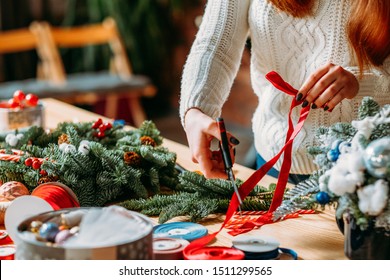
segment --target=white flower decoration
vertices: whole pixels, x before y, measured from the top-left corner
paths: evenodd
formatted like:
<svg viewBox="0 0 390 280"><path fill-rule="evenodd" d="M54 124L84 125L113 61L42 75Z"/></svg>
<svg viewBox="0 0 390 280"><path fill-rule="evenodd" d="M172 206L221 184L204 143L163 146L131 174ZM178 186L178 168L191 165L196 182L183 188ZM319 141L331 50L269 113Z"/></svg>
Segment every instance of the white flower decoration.
<svg viewBox="0 0 390 280"><path fill-rule="evenodd" d="M19 140L18 135L12 134L7 134L5 140L6 143L12 147L15 147L17 144Z"/></svg>
<svg viewBox="0 0 390 280"><path fill-rule="evenodd" d="M369 215L376 216L380 214L383 211L387 204L389 188L388 184L385 180L379 179L374 184L368 185L364 187L357 190L357 193L359 198L359 202L358 206L361 211Z"/></svg>
<svg viewBox="0 0 390 280"><path fill-rule="evenodd" d="M328 184L328 187L330 191L339 196L343 195L346 193L352 193L355 191L357 186L361 185L364 181L364 172L365 167L362 155L358 151L353 153L349 153L341 154L337 162L334 167L330 171L330 176Z"/></svg>

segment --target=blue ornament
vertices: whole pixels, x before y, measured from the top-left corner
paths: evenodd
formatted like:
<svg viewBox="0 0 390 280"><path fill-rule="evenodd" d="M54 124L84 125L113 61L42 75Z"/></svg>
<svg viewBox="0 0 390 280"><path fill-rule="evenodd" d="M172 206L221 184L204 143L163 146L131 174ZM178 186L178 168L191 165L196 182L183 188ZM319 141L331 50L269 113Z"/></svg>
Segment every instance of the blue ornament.
<svg viewBox="0 0 390 280"><path fill-rule="evenodd" d="M39 230L39 233L40 237L49 241L54 241L55 237L59 231L59 228L57 224L50 222L42 224L42 225Z"/></svg>
<svg viewBox="0 0 390 280"><path fill-rule="evenodd" d="M124 126L126 123L126 121L122 119L116 119L118 120L114 120L113 125L114 126Z"/></svg>
<svg viewBox="0 0 390 280"><path fill-rule="evenodd" d="M316 193L316 198L317 202L321 204L321 205L325 205L325 204L329 203L330 199L330 197L328 193L323 191Z"/></svg>
<svg viewBox="0 0 390 280"><path fill-rule="evenodd" d="M382 178L386 177L386 172L390 165L390 137L385 137L373 141L366 147L363 158L366 167L368 172L373 176L377 178Z"/></svg>
<svg viewBox="0 0 390 280"><path fill-rule="evenodd" d="M332 150L338 150L339 146L343 141L341 140L336 140L332 142L331 147Z"/></svg>
<svg viewBox="0 0 390 280"><path fill-rule="evenodd" d="M340 153L337 147L336 149L332 149L328 151L327 156L328 159L333 162L337 161L338 157L339 157Z"/></svg>

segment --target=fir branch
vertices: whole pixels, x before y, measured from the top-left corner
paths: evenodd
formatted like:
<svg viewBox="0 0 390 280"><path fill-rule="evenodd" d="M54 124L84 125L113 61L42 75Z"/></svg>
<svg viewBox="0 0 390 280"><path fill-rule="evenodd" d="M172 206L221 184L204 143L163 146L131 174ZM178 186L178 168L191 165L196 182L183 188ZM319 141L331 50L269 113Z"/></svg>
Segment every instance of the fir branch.
<svg viewBox="0 0 390 280"><path fill-rule="evenodd" d="M163 140L163 139L160 135L160 131L156 128L155 124L151 121L145 120L141 125L138 130L139 136L148 136L152 138L159 147L162 144Z"/></svg>
<svg viewBox="0 0 390 280"><path fill-rule="evenodd" d="M361 104L358 109L358 119L361 120L367 117L373 116L378 113L380 109L380 106L372 97L366 96L364 97L363 98Z"/></svg>

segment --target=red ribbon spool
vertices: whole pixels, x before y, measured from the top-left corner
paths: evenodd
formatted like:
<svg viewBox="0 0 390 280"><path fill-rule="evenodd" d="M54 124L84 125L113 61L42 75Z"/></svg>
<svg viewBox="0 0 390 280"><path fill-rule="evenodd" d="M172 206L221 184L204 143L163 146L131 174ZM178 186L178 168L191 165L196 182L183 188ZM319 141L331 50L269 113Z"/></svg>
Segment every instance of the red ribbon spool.
<svg viewBox="0 0 390 280"><path fill-rule="evenodd" d="M45 183L40 185L34 189L31 195L41 198L50 204L54 210L58 210L68 208L80 207L79 201L74 193L70 188L63 184L56 182Z"/></svg>
<svg viewBox="0 0 390 280"><path fill-rule="evenodd" d="M242 260L246 257L243 251L233 248L214 246L212 247L196 248L191 250L185 251L184 252L184 259L187 260Z"/></svg>
<svg viewBox="0 0 390 280"><path fill-rule="evenodd" d="M10 245L4 245L0 246L0 260L14 260L16 249L15 245L14 245L8 244Z"/></svg>

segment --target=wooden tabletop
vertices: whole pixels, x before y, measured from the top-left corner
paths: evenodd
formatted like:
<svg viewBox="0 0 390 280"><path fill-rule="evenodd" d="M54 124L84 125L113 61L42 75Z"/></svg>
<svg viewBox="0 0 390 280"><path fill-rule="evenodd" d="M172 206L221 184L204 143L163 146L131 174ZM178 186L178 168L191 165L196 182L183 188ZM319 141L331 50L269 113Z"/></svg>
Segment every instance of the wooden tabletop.
<svg viewBox="0 0 390 280"><path fill-rule="evenodd" d="M256 236L270 236L276 239L280 242L280 247L292 249L298 254L299 259L316 260L331 260L346 259L343 249L343 236L337 227L335 220L335 215L333 209L327 209L323 212L318 214L305 214L300 217L281 221L263 226L246 234ZM99 118L110 120L101 116L62 102L54 99L42 99L45 106L45 126L48 128L55 128L59 122L70 121L80 122L89 121L95 121ZM163 145L173 152L177 153L177 161L180 165L189 170L197 170L198 166L192 162L189 150L187 146L177 143L168 139L164 139ZM214 232L219 230L224 219L224 214L219 215L211 215L202 221L201 224L207 227L210 233ZM231 246L231 241L233 237L224 229L217 236L216 241L209 245L222 246ZM235 163L234 170L236 177L245 180L255 171ZM260 185L267 186L276 180L273 177L267 176L261 180ZM185 217L176 217L175 221L185 221ZM153 218L154 223L157 218Z"/></svg>

